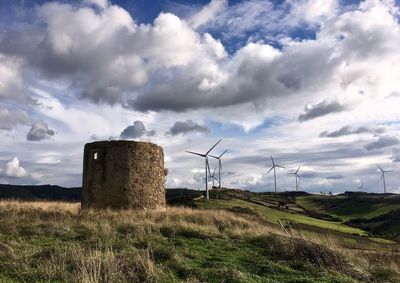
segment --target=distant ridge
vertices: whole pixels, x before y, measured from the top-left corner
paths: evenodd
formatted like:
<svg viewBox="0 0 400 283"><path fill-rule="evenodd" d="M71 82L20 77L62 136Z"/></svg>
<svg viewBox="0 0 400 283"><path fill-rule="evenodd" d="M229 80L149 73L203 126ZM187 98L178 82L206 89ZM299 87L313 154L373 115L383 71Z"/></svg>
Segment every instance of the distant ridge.
<svg viewBox="0 0 400 283"><path fill-rule="evenodd" d="M9 199L32 200L47 200L80 201L82 189L78 187L67 188L54 185L12 185L0 184L0 199Z"/></svg>
<svg viewBox="0 0 400 283"><path fill-rule="evenodd" d="M0 184L0 199L33 200L62 201L81 201L82 187L74 187L68 188L55 185L16 185ZM167 188L166 191L167 202L173 205L177 204L190 206L194 205L193 199L203 194L196 190L192 190L184 188Z"/></svg>

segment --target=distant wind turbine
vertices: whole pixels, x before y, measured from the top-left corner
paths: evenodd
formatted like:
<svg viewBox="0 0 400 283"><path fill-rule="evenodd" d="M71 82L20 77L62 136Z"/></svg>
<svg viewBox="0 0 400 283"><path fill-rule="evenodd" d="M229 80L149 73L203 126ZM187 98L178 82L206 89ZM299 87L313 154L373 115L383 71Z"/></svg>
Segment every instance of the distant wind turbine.
<svg viewBox="0 0 400 283"><path fill-rule="evenodd" d="M213 183L212 187L215 187L215 180L217 180L219 184L219 180L216 178L215 174L217 167L217 165L214 169L212 175L210 170L209 173L209 177L212 178L212 185ZM210 167L208 167L209 171L210 169Z"/></svg>
<svg viewBox="0 0 400 283"><path fill-rule="evenodd" d="M365 189L362 181L361 184L361 185L357 187L357 191L358 190L361 192L363 192Z"/></svg>
<svg viewBox="0 0 400 283"><path fill-rule="evenodd" d="M276 167L281 168L286 168L277 164L276 165L272 156L271 154L271 156L272 166L267 173L268 175L273 169L274 173L274 183L275 193L277 192L277 188L276 175Z"/></svg>
<svg viewBox="0 0 400 283"><path fill-rule="evenodd" d="M384 193L386 193L386 186L385 177L385 173L394 172L391 170L383 170L378 164L377 166L378 168L381 172L381 179L383 182L384 189Z"/></svg>
<svg viewBox="0 0 400 283"><path fill-rule="evenodd" d="M300 165L295 172L291 172L288 174L290 174L295 176L295 188L297 192L300 187L299 182L300 179L301 181L301 178L298 173L300 168Z"/></svg>
<svg viewBox="0 0 400 283"><path fill-rule="evenodd" d="M221 188L222 181L221 179L222 163L221 159L224 154L229 150L227 148L223 153L218 156L210 155L212 157L218 160L219 165L218 178L219 188Z"/></svg>
<svg viewBox="0 0 400 283"><path fill-rule="evenodd" d="M216 143L205 153L204 154L190 151L185 151L188 153L196 155L204 158L205 160L205 174L206 192L206 198L207 202L209 199L208 182L208 174L210 170L209 169L208 154L223 140L221 139Z"/></svg>

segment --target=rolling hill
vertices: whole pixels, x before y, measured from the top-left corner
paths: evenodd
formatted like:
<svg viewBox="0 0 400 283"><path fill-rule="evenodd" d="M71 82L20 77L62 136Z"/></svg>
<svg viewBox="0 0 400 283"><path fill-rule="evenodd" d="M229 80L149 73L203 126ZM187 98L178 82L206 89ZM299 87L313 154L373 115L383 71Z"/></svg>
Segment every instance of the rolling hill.
<svg viewBox="0 0 400 283"><path fill-rule="evenodd" d="M391 219L397 217L396 206L389 212L384 205L395 205L396 195L371 195L357 196L350 194L330 197L334 206L325 197L299 192L271 193L257 193L232 189L214 189L210 191L211 200L207 202L199 191L183 189L171 189L166 192L168 207L166 211L143 211L80 210L77 196L80 192L79 188L72 189L45 186L41 187L26 187L10 192L11 188L7 186L0 196L22 197L25 201L9 200L0 200L0 282L262 282L400 282L400 244L390 239L397 240L398 222L388 221L387 215L392 214ZM378 222L386 228L385 233L379 235L364 225ZM362 210L367 215L363 220L360 207L352 210L348 208L362 202ZM58 197L64 201L39 201ZM65 202L65 197L77 197L74 201ZM375 204L365 204L364 198ZM29 197L36 201L26 201Z"/></svg>
<svg viewBox="0 0 400 283"><path fill-rule="evenodd" d="M246 209L254 213L264 215L267 220L273 223L289 223L293 225L300 225L320 228L349 234L377 236L389 239L399 240L400 230L399 224L400 206L400 196L393 194L372 194L348 192L343 194L330 196L310 194L304 192L258 193L236 189L215 189L210 191L211 200L207 202L200 198L204 192L182 188L180 189L166 189L167 204L172 205L183 205L194 208L211 209L216 208L230 210ZM81 187L70 188L48 185L32 186L0 185L0 199L40 200L57 201L79 201L81 197Z"/></svg>

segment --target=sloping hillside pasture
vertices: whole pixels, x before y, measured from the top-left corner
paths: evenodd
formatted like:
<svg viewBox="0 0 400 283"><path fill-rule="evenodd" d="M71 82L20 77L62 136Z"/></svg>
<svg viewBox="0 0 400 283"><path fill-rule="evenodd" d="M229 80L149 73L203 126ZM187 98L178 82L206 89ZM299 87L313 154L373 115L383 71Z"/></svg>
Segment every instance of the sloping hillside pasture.
<svg viewBox="0 0 400 283"><path fill-rule="evenodd" d="M320 213L326 213L339 218L345 221L358 218L369 219L386 214L392 211L400 209L400 196L395 195L365 194L356 194L352 196L341 195L339 196L329 196L313 195L296 197L296 203L308 210Z"/></svg>
<svg viewBox="0 0 400 283"><path fill-rule="evenodd" d="M78 203L0 201L0 281L5 282L190 282L363 282L398 282L400 274L400 247L396 244L385 244L369 241L364 237L350 235L365 243L361 246L343 242L340 236L324 232L333 230L321 228L313 230L290 227L285 228L267 220L264 216L245 209L231 212L219 209L193 209L178 207L168 208L164 211L81 211Z"/></svg>

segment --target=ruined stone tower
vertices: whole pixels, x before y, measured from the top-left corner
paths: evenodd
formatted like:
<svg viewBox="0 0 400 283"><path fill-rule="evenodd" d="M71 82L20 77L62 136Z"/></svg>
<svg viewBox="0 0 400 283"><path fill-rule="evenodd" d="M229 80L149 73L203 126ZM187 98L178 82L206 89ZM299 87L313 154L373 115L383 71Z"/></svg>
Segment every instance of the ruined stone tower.
<svg viewBox="0 0 400 283"><path fill-rule="evenodd" d="M123 209L127 208L138 209L152 209L165 207L165 191L164 186L165 178L163 148L154 144L145 142L121 141L100 141L86 144L84 149L83 170L83 179L82 208L110 208Z"/></svg>

